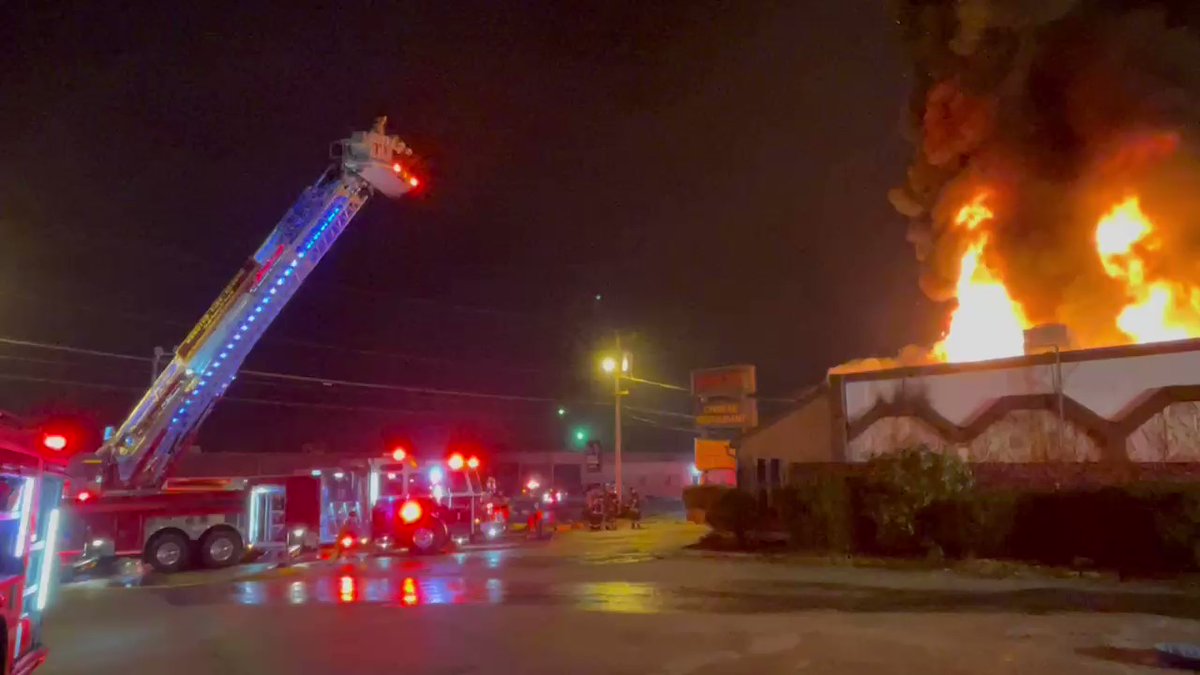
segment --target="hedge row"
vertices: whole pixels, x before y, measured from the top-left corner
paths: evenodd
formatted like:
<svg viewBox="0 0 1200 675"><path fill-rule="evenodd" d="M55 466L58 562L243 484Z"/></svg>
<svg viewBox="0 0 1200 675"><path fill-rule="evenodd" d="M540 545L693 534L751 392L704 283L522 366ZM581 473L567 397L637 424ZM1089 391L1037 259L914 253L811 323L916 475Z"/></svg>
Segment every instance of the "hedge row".
<svg viewBox="0 0 1200 675"><path fill-rule="evenodd" d="M693 503L708 505L708 522L716 529L732 533L744 540L750 531L778 522L787 530L793 546L807 550L878 555L924 555L1010 559L1053 565L1093 566L1135 575L1200 569L1200 484L1139 483L1120 487L1058 491L977 490L967 465L939 454L915 449L871 461L864 472L852 474L830 470L773 492L768 512L763 512L759 500L745 491L707 486L703 498L692 496Z"/></svg>

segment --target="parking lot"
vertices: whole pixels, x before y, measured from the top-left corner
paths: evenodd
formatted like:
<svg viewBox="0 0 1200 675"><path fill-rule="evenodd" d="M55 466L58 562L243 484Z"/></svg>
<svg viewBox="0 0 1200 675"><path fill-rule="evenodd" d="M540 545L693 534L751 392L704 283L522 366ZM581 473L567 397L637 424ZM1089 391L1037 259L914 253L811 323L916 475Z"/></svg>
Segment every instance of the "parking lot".
<svg viewBox="0 0 1200 675"><path fill-rule="evenodd" d="M151 674L311 672L393 673L402 667L418 672L494 672L516 662L527 673L590 673L911 672L923 668L944 672L1121 672L1150 658L1154 643L1189 639L1200 633L1200 602L1193 592L1155 584L1123 584L1081 579L977 579L939 570L899 571L788 563L695 553L681 548L704 531L701 527L662 519L639 531L569 531L546 542L508 542L431 558L405 555L307 563L280 569L251 565L218 574L190 573L127 588L91 583L66 587L47 627L54 649L46 673L127 673L132 666Z"/></svg>

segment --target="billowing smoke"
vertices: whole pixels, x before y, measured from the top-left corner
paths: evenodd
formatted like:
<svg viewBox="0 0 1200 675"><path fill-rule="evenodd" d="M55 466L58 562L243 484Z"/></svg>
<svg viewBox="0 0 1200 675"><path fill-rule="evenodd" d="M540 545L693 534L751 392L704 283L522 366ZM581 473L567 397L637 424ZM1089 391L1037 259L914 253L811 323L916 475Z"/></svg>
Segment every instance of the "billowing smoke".
<svg viewBox="0 0 1200 675"><path fill-rule="evenodd" d="M1082 347L1130 342L1116 326L1116 317L1130 300L1126 287L1104 273L1095 246L1097 220L1121 198L1137 194L1159 233L1147 256L1148 273L1200 288L1200 0L896 0L893 14L914 67L909 126L915 150L905 183L888 194L895 208L910 219L908 236L922 265L921 287L933 300L953 299L963 249L962 229L952 227L955 212L983 188L989 191L995 216L983 262L998 274L1032 323L1067 322ZM1195 298L1175 298L1200 311L1200 289Z"/></svg>

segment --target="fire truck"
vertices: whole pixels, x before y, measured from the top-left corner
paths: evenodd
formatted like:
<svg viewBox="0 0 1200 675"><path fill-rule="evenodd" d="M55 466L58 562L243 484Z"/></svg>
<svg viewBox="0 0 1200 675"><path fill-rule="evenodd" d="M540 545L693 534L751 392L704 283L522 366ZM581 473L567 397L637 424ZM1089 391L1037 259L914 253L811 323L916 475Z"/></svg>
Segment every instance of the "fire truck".
<svg viewBox="0 0 1200 675"><path fill-rule="evenodd" d="M191 566L220 567L237 563L246 550L277 550L291 547L291 538L322 528L310 505L320 500L317 483L297 477L209 482L168 481L168 469L233 381L245 358L336 240L375 193L396 199L419 187L418 160L403 140L386 132L386 118L378 118L371 130L356 132L331 146L331 164L315 183L306 188L252 256L243 265L175 351L174 356L109 440L96 453L101 462L100 480L73 496L70 529L76 562L136 554L159 571L172 572Z"/></svg>
<svg viewBox="0 0 1200 675"><path fill-rule="evenodd" d="M444 461L427 461L421 466L406 456L404 450L396 449L391 458L373 459L370 464L369 485L369 502L371 509L371 532L375 546L383 551L399 548L422 554L442 553L451 545L496 538L507 529L511 518L509 502L496 491L494 481L484 480L478 457L454 452ZM550 513L537 503L527 525L543 530L541 524L552 520Z"/></svg>
<svg viewBox="0 0 1200 675"><path fill-rule="evenodd" d="M17 674L30 673L45 661L46 649L42 642L42 619L52 588L57 580L57 549L60 537L60 502L66 480L67 455L72 451L67 435L30 428L13 416L0 412L0 564L0 637L3 641L3 672Z"/></svg>

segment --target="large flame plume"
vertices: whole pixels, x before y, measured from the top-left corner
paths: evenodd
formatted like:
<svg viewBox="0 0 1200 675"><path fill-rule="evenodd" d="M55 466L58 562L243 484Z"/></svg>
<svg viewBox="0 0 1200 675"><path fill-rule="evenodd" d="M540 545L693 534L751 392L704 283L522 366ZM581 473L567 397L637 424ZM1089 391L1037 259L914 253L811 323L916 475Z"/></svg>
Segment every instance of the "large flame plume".
<svg viewBox="0 0 1200 675"><path fill-rule="evenodd" d="M958 307L952 314L947 336L934 347L933 353L939 360L956 361L971 361L1020 355L1024 345L1024 331L1028 323L1020 306L1012 300L1006 287L984 261L989 235L985 226L993 219L994 214L986 204L987 194L983 193L959 209L954 222L971 237L961 258L960 270L956 288Z"/></svg>
<svg viewBox="0 0 1200 675"><path fill-rule="evenodd" d="M954 302L942 338L928 354L927 360L963 361L1017 355L1023 352L1023 328L1044 323L1066 323L1080 348L1200 337L1200 67L1200 3L1189 0L894 0L895 17L915 65L910 122L915 154L905 184L888 194L895 208L910 219L908 236L922 265L921 288L935 301Z"/></svg>
<svg viewBox="0 0 1200 675"><path fill-rule="evenodd" d="M1184 339L1200 336L1200 288L1183 281L1150 277L1146 257L1162 253L1163 243L1156 233L1152 222L1141 209L1139 197L1131 197L1122 201L1102 217L1096 229L1096 246L1105 274L1122 282L1130 302L1122 308L1116 319L1117 327L1134 342L1142 343Z"/></svg>

